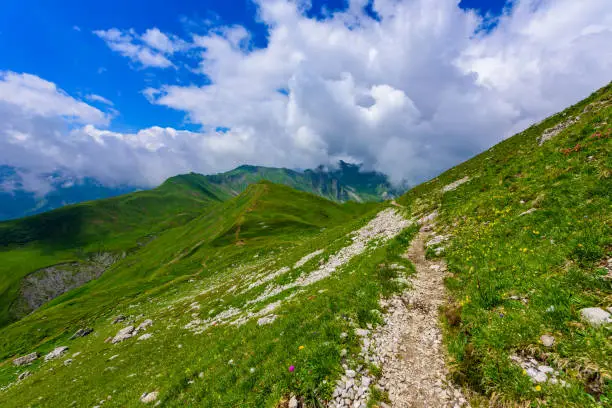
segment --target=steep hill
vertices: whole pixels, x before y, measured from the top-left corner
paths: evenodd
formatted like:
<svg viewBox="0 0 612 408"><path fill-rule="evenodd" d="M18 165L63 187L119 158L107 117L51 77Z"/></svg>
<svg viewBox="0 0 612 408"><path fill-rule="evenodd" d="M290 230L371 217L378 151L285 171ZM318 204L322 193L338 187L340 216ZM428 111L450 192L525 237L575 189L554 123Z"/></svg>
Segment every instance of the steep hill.
<svg viewBox="0 0 612 408"><path fill-rule="evenodd" d="M68 206L49 212L17 220L0 223L0 326L25 315L46 301L99 275L120 258L155 238L160 232L178 225L202 213L205 208L229 198L224 192L200 179L194 181L187 177L168 181L156 189L132 193L118 197Z"/></svg>
<svg viewBox="0 0 612 408"><path fill-rule="evenodd" d="M186 215L169 208L167 218L160 212L154 227L142 217L140 234L132 233L111 222L86 227L83 233L72 234L70 229L27 228L27 224L14 224L7 236L5 258L38 263L78 244L92 249L98 232L113 254L125 249L103 275L52 300L20 320L0 328L0 406L159 406L269 407L382 406L382 402L402 407L418 401L435 401L421 406L466 406L465 396L472 406L606 407L612 402L610 318L605 309L612 307L611 179L612 85L403 195L394 202L341 204L282 185L256 181L259 169L239 168L233 179L216 182L199 175L178 176L164 185L179 197L196 197L205 204L187 205ZM133 245L133 238L153 228L155 238ZM294 181L289 173L277 174L287 184ZM20 250L40 249L19 258ZM593 324L593 314L601 315L600 324ZM117 240L103 228L119 232Z"/></svg>
<svg viewBox="0 0 612 408"><path fill-rule="evenodd" d="M472 159L409 191L398 200L417 217L436 214L435 239L429 249L431 257L438 253L446 258L451 275L446 284L454 300L447 308L446 342L455 379L482 396L494 396L498 404L544 404L552 406L591 406L612 404L612 345L609 326L593 327L584 321L582 309L594 307L605 309L612 307L612 183L611 179L612 159L612 85L608 85L585 100L502 142ZM542 366L552 367L567 386L563 387L551 380L534 383L529 376L536 376L537 372L526 373L529 357Z"/></svg>

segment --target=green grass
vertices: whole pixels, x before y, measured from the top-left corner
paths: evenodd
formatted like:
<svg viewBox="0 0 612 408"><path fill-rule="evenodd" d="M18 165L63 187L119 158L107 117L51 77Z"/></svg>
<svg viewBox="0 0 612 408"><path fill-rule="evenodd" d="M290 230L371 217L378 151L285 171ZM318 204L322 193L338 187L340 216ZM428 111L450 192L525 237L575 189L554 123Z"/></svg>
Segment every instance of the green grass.
<svg viewBox="0 0 612 408"><path fill-rule="evenodd" d="M499 144L471 160L408 192L399 201L417 213L425 214L437 208L439 213L437 229L441 233L453 235L444 253L453 276L446 282L457 304L461 304L460 323L447 327L446 340L454 370L455 379L484 397L493 397L498 405L522 404L560 406L610 406L612 402L612 345L609 328L592 328L580 321L579 310L585 307L612 305L612 282L603 278L600 263L612 256L611 203L612 184L610 178L612 163L610 132L612 128L612 86L607 86L586 100ZM544 384L538 392L523 371L510 363L508 356L514 353L525 353L561 369L570 388ZM539 147L537 139L545 129L579 114L581 120ZM443 195L441 187L468 175L472 180ZM549 350L539 343L539 337L546 332L554 335L557 344ZM528 304L509 299L514 295L528 298ZM532 208L537 210L527 215L519 215Z"/></svg>
<svg viewBox="0 0 612 408"><path fill-rule="evenodd" d="M188 178L183 177L178 179L171 179L156 189L128 194L123 196L69 206L49 212L17 220L0 223L0 328L18 318L11 313L11 305L19 294L20 281L24 276L41 268L69 261L86 261L94 254L100 252L122 253L132 251L154 238L164 230L180 225L201 213L203 209L227 199L227 195L213 186L203 184L198 180L194 182Z"/></svg>
<svg viewBox="0 0 612 408"><path fill-rule="evenodd" d="M214 188L196 174L171 178L154 197L128 196L70 207L75 217L57 212L0 225L3 296L0 306L8 305L4 297L26 270L84 256L99 249L129 252L100 278L51 301L27 317L0 328L0 387L15 382L19 373L30 369L32 376L0 392L0 407L97 406L138 406L142 392L159 391L162 406L273 407L292 393L305 397L309 406L319 406L329 398L342 369L340 351L347 348L349 365L359 364L359 343L351 325L381 324L379 299L404 289L392 264L401 262L409 273L415 269L402 257L418 229L415 225L384 244L369 243L367 249L326 278L304 287L291 287L257 302L267 293L317 269L319 264L352 242L349 233L363 226L386 204L340 204L267 181L243 186L245 191L230 200L228 190ZM612 397L610 327L592 328L579 320L580 308L612 304L612 287L601 265L611 254L610 176L611 160L612 85L581 102L408 192L398 200L409 216L421 216L437 210L436 233L451 235L442 253L451 273L446 282L451 297L442 321L453 380L473 391L472 406L610 406ZM256 317L241 326L222 321L195 334L184 326L232 310L255 313L280 300L274 323L258 327ZM508 356L526 354L558 369L568 388L545 383L539 391ZM116 345L103 342L123 326L109 323L120 312L137 322L153 318L152 339L142 341L131 339ZM34 351L45 353L59 345L69 345L69 354L80 352L71 365L63 366L65 358L24 368L12 367L11 358ZM580 120L540 147L536 141L544 130L579 113ZM443 194L442 187L468 175L471 181ZM547 349L537 339L546 332L555 336L557 344ZM94 327L94 333L82 339L68 340L81 327ZM322 253L299 268L293 266L303 256L322 249ZM266 276L271 280L261 285L252 284ZM510 299L513 295L528 299L527 303ZM386 396L373 394L373 399L384 400ZM536 211L520 216L533 207Z"/></svg>
<svg viewBox="0 0 612 408"><path fill-rule="evenodd" d="M251 306L255 312L268 303L291 294L296 295L275 312L279 317L273 324L259 327L255 319L242 326L220 324L198 335L183 328L193 317L189 305L196 300L201 306L197 314L203 318L224 308L239 307L260 295L268 284L281 285L317 267L319 262L350 242L346 235L363 225L381 208L379 204L339 204L282 186L264 182L249 187L243 194L216 207L182 226L168 230L141 249L120 262L98 280L58 298L32 315L2 329L1 358L36 350L45 352L58 345L69 344L71 353L82 351L68 367L60 363L37 363L28 369L35 373L22 383L0 394L0 406L69 406L75 400L77 406L91 406L110 395L109 406L137 406L139 396L146 391L159 390L164 406L273 406L291 392L304 396L312 403L329 398L340 369L340 350L345 347L358 353L358 339L352 335L342 341L340 332L352 332L347 319L363 324L379 322L379 296L400 290L395 271L387 267L387 263L408 263L401 257L416 230L410 229L385 245L374 248L355 258L329 278ZM115 334L120 327L109 322L118 312L132 316L143 315L154 320L151 339L141 342L134 339L115 345L104 343L105 338ZM320 248L325 252L304 265L263 285L241 293L230 290L237 285L243 287L256 275L293 265L299 258ZM0 367L0 384L11 382L23 369L11 367L10 360ZM77 329L84 326L95 327L95 333L86 338L69 341L68 337ZM296 367L294 374L288 371L289 364ZM116 353L119 357L108 361Z"/></svg>

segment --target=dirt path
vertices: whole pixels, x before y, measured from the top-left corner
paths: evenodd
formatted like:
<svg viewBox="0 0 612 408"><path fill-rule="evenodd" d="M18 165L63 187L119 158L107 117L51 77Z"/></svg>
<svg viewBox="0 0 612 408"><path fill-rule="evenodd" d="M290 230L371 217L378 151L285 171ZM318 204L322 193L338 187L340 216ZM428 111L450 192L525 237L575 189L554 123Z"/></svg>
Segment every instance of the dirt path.
<svg viewBox="0 0 612 408"><path fill-rule="evenodd" d="M447 266L442 262L434 262L426 260L424 247L427 237L427 232L420 232L411 245L407 255L416 267L417 273L411 280L413 288L402 295L394 297L386 301L387 308L386 323L374 336L377 353L382 361L383 376L378 384L387 390L393 407L398 408L450 407L464 407L468 405L461 392L455 387L447 382L448 371L445 364L441 330L438 322L439 308L444 302L445 291L443 281Z"/></svg>

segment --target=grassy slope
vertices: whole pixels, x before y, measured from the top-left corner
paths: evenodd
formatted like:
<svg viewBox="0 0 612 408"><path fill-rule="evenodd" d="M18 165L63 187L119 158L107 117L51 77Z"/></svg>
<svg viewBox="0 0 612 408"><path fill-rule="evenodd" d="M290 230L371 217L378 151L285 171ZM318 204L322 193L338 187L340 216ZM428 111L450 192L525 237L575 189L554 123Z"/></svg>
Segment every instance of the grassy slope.
<svg viewBox="0 0 612 408"><path fill-rule="evenodd" d="M164 230L181 224L201 213L202 209L229 197L226 193L211 184L206 184L199 180L184 176L169 180L156 189L128 194L123 196L78 204L22 219L0 223L0 327L14 319L9 313L9 307L18 294L20 279L29 273L44 267L64 262L87 260L93 254L99 252L122 252L129 251L148 241Z"/></svg>
<svg viewBox="0 0 612 408"><path fill-rule="evenodd" d="M2 358L35 350L45 352L58 345L68 344L73 352L82 352L69 367L53 362L54 371L40 368L41 361L29 368L34 374L22 383L0 394L0 406L67 406L74 400L77 406L90 406L108 395L113 397L108 406L136 406L141 392L159 389L168 406L273 406L290 390L315 399L330 395L332 376L338 375L341 347L357 348L357 338L340 339L340 331L348 331L347 321L337 318L339 312L362 324L377 321L378 296L396 289L395 271L379 266L382 261L404 262L400 257L414 231L409 231L388 245L357 258L335 279L327 279L307 288L278 312L283 316L277 324L260 328L253 321L243 326L220 326L197 336L182 328L191 318L190 304L195 300L202 306L198 314L204 318L221 307L244 305L245 300L261 294L263 287L244 294L233 292L231 287L244 281L250 274L276 270L319 248L325 248L324 258L348 243L346 234L363 224L380 205L336 204L318 197L269 183L260 183L249 187L244 193L183 226L167 231L140 251L127 258L98 280L55 300L29 317L0 331ZM120 312L133 316L142 314L154 320L153 338L143 342L133 341L112 345L103 342L104 337L115 334L119 327L110 324L108 319ZM11 381L24 369L0 364L0 383ZM69 335L82 326L93 326L96 333L83 339L68 341ZM315 258L300 270L311 270L319 264ZM290 363L298 367L294 375L288 376L287 367ZM289 277L281 276L274 281L282 283ZM115 354L121 356L111 362L107 359ZM306 349L298 353L298 345L305 345ZM237 364L227 368L230 358ZM249 371L255 366L256 376Z"/></svg>
<svg viewBox="0 0 612 408"><path fill-rule="evenodd" d="M458 324L447 327L446 340L457 380L468 385L479 394L491 396L500 404L545 403L555 406L588 406L597 402L603 405L612 404L612 345L609 328L592 328L580 322L579 309L587 307L612 305L612 281L604 279L605 269L600 265L611 256L611 172L612 86L607 86L580 103L534 126L405 194L399 201L417 214L425 214L437 208L440 214L437 227L440 233L453 235L444 255L454 276L446 282L455 300L451 314L461 315ZM568 388L543 384L541 391L535 388L521 369L511 364L508 357L511 353L525 353L562 370L564 379L572 385ZM542 131L579 114L581 120L539 147L537 140ZM441 187L466 176L472 181L444 194ZM539 337L546 333L553 334L557 342L550 350L539 344ZM509 299L514 295L528 298L528 304ZM537 211L519 216L532 207Z"/></svg>

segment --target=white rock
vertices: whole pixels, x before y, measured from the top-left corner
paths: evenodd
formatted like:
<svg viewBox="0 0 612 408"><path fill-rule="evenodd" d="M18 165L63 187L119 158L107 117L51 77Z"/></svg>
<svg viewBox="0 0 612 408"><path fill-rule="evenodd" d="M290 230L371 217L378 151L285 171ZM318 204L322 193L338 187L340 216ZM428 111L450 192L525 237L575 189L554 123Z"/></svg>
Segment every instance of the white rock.
<svg viewBox="0 0 612 408"><path fill-rule="evenodd" d="M297 408L298 406L298 402L296 397L295 396L291 396L291 397L288 404L288 408Z"/></svg>
<svg viewBox="0 0 612 408"><path fill-rule="evenodd" d="M137 328L136 331L139 331L144 330L148 327L150 327L153 323L154 322L150 319L147 319L141 323Z"/></svg>
<svg viewBox="0 0 612 408"><path fill-rule="evenodd" d="M265 316L258 319L257 324L260 326L270 324L274 322L276 320L277 316L272 314L272 315Z"/></svg>
<svg viewBox="0 0 612 408"><path fill-rule="evenodd" d="M111 341L114 344L118 343L127 339L133 336L135 331L134 326L130 325L120 330Z"/></svg>
<svg viewBox="0 0 612 408"><path fill-rule="evenodd" d="M60 356L65 353L68 349L69 348L65 346L61 346L56 348L45 356L45 361L48 361L56 358Z"/></svg>
<svg viewBox="0 0 612 408"><path fill-rule="evenodd" d="M591 308L585 308L580 310L581 317L586 321L593 326L600 326L606 324L612 323L611 314L600 308L593 307Z"/></svg>
<svg viewBox="0 0 612 408"><path fill-rule="evenodd" d="M153 334L147 333L137 338L139 339L136 339L140 341L142 340L146 340L151 338Z"/></svg>
<svg viewBox="0 0 612 408"><path fill-rule="evenodd" d="M553 336L544 334L540 338L540 339L542 343L545 347L551 347L553 346L555 342L555 338Z"/></svg>
<svg viewBox="0 0 612 408"><path fill-rule="evenodd" d="M154 392L146 393L145 393L141 396L140 401L143 403L148 403L156 401L159 393L156 391L152 391Z"/></svg>
<svg viewBox="0 0 612 408"><path fill-rule="evenodd" d="M27 355L23 356L22 356L13 360L13 364L16 366L20 366L30 364L39 357L37 352L34 352Z"/></svg>

